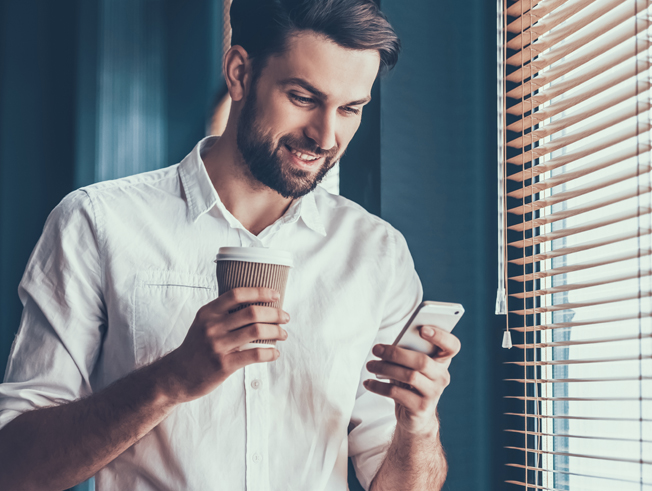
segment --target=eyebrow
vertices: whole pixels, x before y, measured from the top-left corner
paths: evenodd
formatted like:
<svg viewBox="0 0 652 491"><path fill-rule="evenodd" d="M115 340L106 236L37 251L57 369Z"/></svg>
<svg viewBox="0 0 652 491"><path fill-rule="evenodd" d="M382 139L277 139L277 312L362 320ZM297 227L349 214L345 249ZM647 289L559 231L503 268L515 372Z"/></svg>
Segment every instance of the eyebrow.
<svg viewBox="0 0 652 491"><path fill-rule="evenodd" d="M328 99L328 96L305 80L301 78L294 77L292 78L284 79L278 84L284 87L288 85L297 85L301 87L315 96L323 100ZM371 95L364 98L344 104L346 106L363 105L367 103L371 100Z"/></svg>

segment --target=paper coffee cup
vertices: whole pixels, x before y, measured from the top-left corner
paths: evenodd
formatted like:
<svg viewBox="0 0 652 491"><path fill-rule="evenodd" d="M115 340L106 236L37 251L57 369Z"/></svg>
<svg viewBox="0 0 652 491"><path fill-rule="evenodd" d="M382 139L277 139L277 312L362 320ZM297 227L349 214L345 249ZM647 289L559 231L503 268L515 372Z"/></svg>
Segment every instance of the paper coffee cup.
<svg viewBox="0 0 652 491"><path fill-rule="evenodd" d="M276 308L282 308L285 294L285 289L289 272L292 266L292 256L289 252L259 247L221 247L218 252L216 260L216 273L220 295L235 288L244 287L264 287L274 289L280 293L280 298L277 302L265 303L244 304L230 312L236 311L251 305L257 305L270 306ZM275 347L277 340L256 340L240 347L240 350L264 347Z"/></svg>

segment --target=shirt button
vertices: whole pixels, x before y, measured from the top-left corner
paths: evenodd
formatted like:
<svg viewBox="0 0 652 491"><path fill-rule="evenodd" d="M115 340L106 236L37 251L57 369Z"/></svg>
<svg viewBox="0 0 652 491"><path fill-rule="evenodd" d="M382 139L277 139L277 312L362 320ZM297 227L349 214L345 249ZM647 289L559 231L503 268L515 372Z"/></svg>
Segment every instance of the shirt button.
<svg viewBox="0 0 652 491"><path fill-rule="evenodd" d="M256 379L251 382L251 386L253 389L257 389L260 388L261 384L261 381L257 379Z"/></svg>
<svg viewBox="0 0 652 491"><path fill-rule="evenodd" d="M255 464L260 463L262 459L262 457L259 453L255 453L252 455L252 459Z"/></svg>

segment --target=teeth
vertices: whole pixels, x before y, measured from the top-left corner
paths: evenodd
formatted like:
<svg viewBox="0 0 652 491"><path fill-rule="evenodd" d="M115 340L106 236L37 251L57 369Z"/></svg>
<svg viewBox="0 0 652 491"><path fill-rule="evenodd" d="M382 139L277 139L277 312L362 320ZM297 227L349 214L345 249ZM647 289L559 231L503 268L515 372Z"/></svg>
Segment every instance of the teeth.
<svg viewBox="0 0 652 491"><path fill-rule="evenodd" d="M305 154L301 153L294 149L291 149L291 153L292 153L301 159L305 161L313 161L317 159L319 157L315 157Z"/></svg>

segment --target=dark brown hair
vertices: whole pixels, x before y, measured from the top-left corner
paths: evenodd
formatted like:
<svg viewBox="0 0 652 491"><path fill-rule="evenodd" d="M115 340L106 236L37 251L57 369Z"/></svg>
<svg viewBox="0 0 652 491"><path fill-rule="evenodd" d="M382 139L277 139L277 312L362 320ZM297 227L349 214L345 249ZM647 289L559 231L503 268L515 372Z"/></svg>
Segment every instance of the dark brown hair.
<svg viewBox="0 0 652 491"><path fill-rule="evenodd" d="M260 74L270 56L282 54L287 47L287 41L289 37L304 30L310 30L324 35L344 48L362 50L378 50L380 57L380 75L395 67L400 50L400 40L385 16L372 0L233 0L230 11L232 30L232 45L240 45L246 50L252 61L254 80Z"/></svg>

